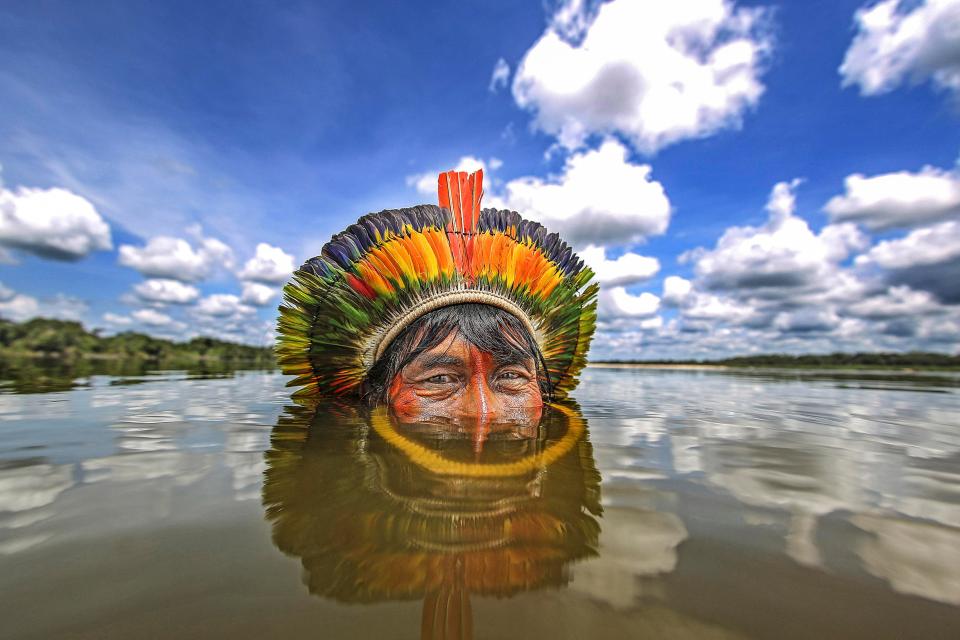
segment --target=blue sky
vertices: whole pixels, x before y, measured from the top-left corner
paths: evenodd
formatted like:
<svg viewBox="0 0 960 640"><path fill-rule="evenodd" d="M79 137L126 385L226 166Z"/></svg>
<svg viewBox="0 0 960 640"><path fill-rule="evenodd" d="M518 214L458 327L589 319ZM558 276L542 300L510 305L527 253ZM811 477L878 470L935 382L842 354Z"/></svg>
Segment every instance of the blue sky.
<svg viewBox="0 0 960 640"><path fill-rule="evenodd" d="M133 329L176 338L202 334L255 343L271 341L278 289L291 267L316 254L327 238L366 212L435 201L417 182L441 169L484 165L489 177L486 203L514 208L569 237L601 276L601 319L594 357L714 357L743 352L928 349L956 353L960 337L960 57L960 1L874 2L734 2L695 0L671 3L613 0L605 3L264 3L30 2L0 6L0 315L17 319L40 315L76 318L109 332Z"/></svg>

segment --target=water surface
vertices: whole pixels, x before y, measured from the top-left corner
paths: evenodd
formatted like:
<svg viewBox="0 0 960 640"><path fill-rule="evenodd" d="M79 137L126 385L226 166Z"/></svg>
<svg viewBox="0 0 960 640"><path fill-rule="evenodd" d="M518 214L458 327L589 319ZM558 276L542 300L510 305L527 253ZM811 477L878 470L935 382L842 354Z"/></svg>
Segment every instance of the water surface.
<svg viewBox="0 0 960 640"><path fill-rule="evenodd" d="M455 439L400 433L411 446L395 447L367 412L343 404L293 405L277 372L113 370L112 375L19 368L0 387L0 636L15 638L260 638L264 637L389 638L451 637L510 638L960 638L960 388L956 377L802 372L738 372L588 369L574 403L551 412L533 434L506 434L490 442L482 460L470 457ZM427 453L452 462L447 469L431 469ZM508 473L463 472L492 463Z"/></svg>

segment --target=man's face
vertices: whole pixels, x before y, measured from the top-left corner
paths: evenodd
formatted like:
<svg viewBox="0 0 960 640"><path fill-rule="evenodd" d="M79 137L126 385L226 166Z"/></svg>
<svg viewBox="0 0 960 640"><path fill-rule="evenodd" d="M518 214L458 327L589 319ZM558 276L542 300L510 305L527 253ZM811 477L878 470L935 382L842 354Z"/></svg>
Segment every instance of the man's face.
<svg viewBox="0 0 960 640"><path fill-rule="evenodd" d="M442 423L472 436L477 446L481 446L489 433L537 425L542 413L543 403L534 360L530 357L513 361L498 361L489 353L482 351L454 332L433 349L419 355L399 372L391 382L388 403L400 423Z"/></svg>

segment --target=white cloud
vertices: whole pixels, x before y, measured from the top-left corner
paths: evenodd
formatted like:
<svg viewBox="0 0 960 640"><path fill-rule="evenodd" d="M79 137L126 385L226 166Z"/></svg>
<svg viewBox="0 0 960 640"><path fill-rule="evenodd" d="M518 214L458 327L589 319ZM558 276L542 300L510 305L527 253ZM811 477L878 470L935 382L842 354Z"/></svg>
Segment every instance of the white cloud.
<svg viewBox="0 0 960 640"><path fill-rule="evenodd" d="M563 238L575 246L598 245L626 245L666 231L670 219L671 207L662 185L650 178L651 166L643 164L631 164L627 158L627 149L616 140L608 139L597 149L573 154L567 158L562 174L544 179L537 177L524 177L509 181L501 193L493 194L488 201L491 206L516 210L524 216L541 222L552 232L559 232Z"/></svg>
<svg viewBox="0 0 960 640"><path fill-rule="evenodd" d="M597 7L578 1L564 3L541 38L527 51L514 76L513 95L518 105L535 113L534 126L557 137L561 145L572 150L582 145L590 134L622 133L641 151L653 152L679 140L708 136L723 128L738 126L745 111L757 103L764 89L759 77L771 43L766 25L768 12L761 8L739 8L729 0L687 0L683 2L633 2L629 0L613 0Z"/></svg>
<svg viewBox="0 0 960 640"><path fill-rule="evenodd" d="M677 308L677 315L649 330L623 310L639 303L639 295L618 303L607 291L601 291L596 357L715 358L747 353L775 352L786 353L894 350L955 350L960 342L960 220L950 220L868 247L867 238L851 223L829 224L816 234L796 212L796 180L775 185L767 202L768 221L760 227L729 227L712 249L698 249L687 254L696 275L692 280L673 275L664 279L661 306ZM856 251L865 251L848 266L847 259ZM647 312L653 308L653 299L648 299Z"/></svg>
<svg viewBox="0 0 960 640"><path fill-rule="evenodd" d="M40 309L38 315L49 318L55 318L63 320L82 321L86 315L89 309L88 303L84 300L74 296L59 293L51 297L40 299Z"/></svg>
<svg viewBox="0 0 960 640"><path fill-rule="evenodd" d="M274 343L276 339L276 321L259 321L255 318L241 315L233 318L210 318L198 324L195 334L212 337L218 339L237 343L263 345L269 345Z"/></svg>
<svg viewBox="0 0 960 640"><path fill-rule="evenodd" d="M915 83L931 79L936 86L956 92L960 90L960 0L929 0L907 3L896 0L885 0L858 10L854 18L858 31L839 69L843 86L858 85L862 95L878 95L891 91L907 81Z"/></svg>
<svg viewBox="0 0 960 640"><path fill-rule="evenodd" d="M132 318L136 321L152 327L167 327L177 324L175 320L170 316L164 313L151 309L140 309L135 311L131 314Z"/></svg>
<svg viewBox="0 0 960 640"><path fill-rule="evenodd" d="M771 224L778 224L790 217L794 214L796 207L796 189L801 183L802 179L794 179L789 182L781 182L776 184L772 189L765 208L768 213Z"/></svg>
<svg viewBox="0 0 960 640"><path fill-rule="evenodd" d="M624 287L614 287L607 290L602 290L599 295L598 302L598 310L600 315L605 318L616 318L629 317L640 318L654 316L660 309L660 298L648 292L643 292L638 295L629 294Z"/></svg>
<svg viewBox="0 0 960 640"><path fill-rule="evenodd" d="M238 296L231 294L212 294L201 299L193 308L194 312L200 315L218 318L223 317L241 315L249 315L255 313L255 309L243 303Z"/></svg>
<svg viewBox="0 0 960 640"><path fill-rule="evenodd" d="M0 317L19 322L40 315L40 306L37 299L24 294L16 293L0 301Z"/></svg>
<svg viewBox="0 0 960 640"><path fill-rule="evenodd" d="M853 224L832 224L815 233L796 213L796 190L799 180L775 184L766 206L768 221L761 227L729 227L711 250L699 249L689 253L696 276L692 281L673 275L664 279L662 305L679 309L679 315L643 341L646 348L675 349L677 353L699 353L705 357L764 351L795 352L818 350L891 348L890 344L908 345L903 340L914 340L919 314L944 313L945 308L930 295L896 283L885 283L884 274L860 264L855 270L842 265L852 252L867 247L866 239ZM912 308L911 327L903 326L903 313ZM901 340L896 344L881 340Z"/></svg>
<svg viewBox="0 0 960 640"><path fill-rule="evenodd" d="M148 302L180 304L187 304L197 299L201 293L196 287L171 279L149 279L136 285L133 290L141 300Z"/></svg>
<svg viewBox="0 0 960 640"><path fill-rule="evenodd" d="M0 284L0 317L18 322L37 317L52 318L64 320L81 321L89 309L87 302L79 298L60 293L48 298L38 299L32 296L16 292Z"/></svg>
<svg viewBox="0 0 960 640"><path fill-rule="evenodd" d="M606 250L602 247L591 245L578 252L578 256L596 273L595 280L603 286L624 286L648 280L656 274L660 268L659 262L656 258L644 256L630 252L624 254L613 260L606 259Z"/></svg>
<svg viewBox="0 0 960 640"><path fill-rule="evenodd" d="M833 309L813 308L801 308L803 309L779 312L773 322L773 326L780 331L793 333L826 332L830 331L838 326L841 320Z"/></svg>
<svg viewBox="0 0 960 640"><path fill-rule="evenodd" d="M119 264L130 267L149 277L171 279L186 282L194 282L206 279L218 268L230 268L233 263L233 254L231 249L221 241L210 238L202 239L196 249L184 239L165 236L157 236L149 239L145 247L137 247L130 245L121 245L119 249Z"/></svg>
<svg viewBox="0 0 960 640"><path fill-rule="evenodd" d="M22 187L12 191L0 188L0 244L32 253L42 257L63 260L77 260L96 250L108 250L112 248L110 228L91 203L82 197L62 188L36 189Z"/></svg>
<svg viewBox="0 0 960 640"><path fill-rule="evenodd" d="M490 177L488 173L499 169L503 163L499 158L490 158L488 162L474 156L462 156L451 170L470 173L483 169L486 185ZM413 186L418 193L436 198L438 190L438 177L440 173L451 169L447 168L438 170L425 172L407 176L406 180L407 186Z"/></svg>
<svg viewBox="0 0 960 640"><path fill-rule="evenodd" d="M856 173L845 178L845 193L830 199L824 208L834 221L846 221L861 222L872 229L882 229L914 226L938 221L951 216L960 216L960 174L956 171L947 171L927 166L917 173L902 171L867 177Z"/></svg>
<svg viewBox="0 0 960 640"><path fill-rule="evenodd" d="M134 321L128 316L121 315L110 312L107 312L102 315L102 320L109 325L118 326L129 326Z"/></svg>
<svg viewBox="0 0 960 640"><path fill-rule="evenodd" d="M228 341L250 344L268 344L275 340L275 320L261 321L257 316L257 310L238 296L231 294L214 294L201 299L190 311L193 322L191 329L195 335L209 336Z"/></svg>
<svg viewBox="0 0 960 640"><path fill-rule="evenodd" d="M693 286L691 281L678 276L669 276L664 279L662 300L664 305L669 306L682 306L687 300L692 292Z"/></svg>
<svg viewBox="0 0 960 640"><path fill-rule="evenodd" d="M953 220L914 230L904 237L880 242L865 254L857 257L856 263L860 268L880 267L883 271L883 275L887 282L893 285L906 285L914 289L928 291L934 294L941 302L949 304L960 304L960 221Z"/></svg>
<svg viewBox="0 0 960 640"><path fill-rule="evenodd" d="M510 67L504 58L499 58L494 66L488 88L491 93L496 93L501 89L507 87L509 83L510 71Z"/></svg>
<svg viewBox="0 0 960 640"><path fill-rule="evenodd" d="M755 315L755 310L750 306L734 299L707 293L688 293L687 298L688 305L683 311L683 317L695 320L706 320L728 322L737 324L745 321Z"/></svg>
<svg viewBox="0 0 960 640"><path fill-rule="evenodd" d="M960 259L960 221L948 221L929 227L914 230L905 237L897 239L882 241L875 246L864 256L858 257L858 264L875 263L887 269L899 269L916 266L932 265Z"/></svg>
<svg viewBox="0 0 960 640"><path fill-rule="evenodd" d="M697 250L690 255L696 260L695 272L706 288L722 290L748 290L752 295L780 296L798 288L826 288L836 271L837 264L846 258L852 250L864 247L867 241L852 224L826 226L818 235L812 231L806 221L793 214L795 204L793 196L794 183L780 183L774 187L767 208L770 215L767 224L762 227L732 227L727 229L712 250Z"/></svg>
<svg viewBox="0 0 960 640"><path fill-rule="evenodd" d="M847 306L846 311L855 316L874 319L889 319L897 317L915 317L942 310L933 295L925 291L915 291L907 286L893 286L880 295L873 296L856 302Z"/></svg>
<svg viewBox="0 0 960 640"><path fill-rule="evenodd" d="M256 306L267 306L278 294L277 290L269 286L253 282L244 282L243 285L241 300L244 303Z"/></svg>
<svg viewBox="0 0 960 640"><path fill-rule="evenodd" d="M282 284L290 278L294 270L294 257L278 247L272 246L266 243L259 243L256 248L255 256L248 260L238 275L243 280L272 284Z"/></svg>

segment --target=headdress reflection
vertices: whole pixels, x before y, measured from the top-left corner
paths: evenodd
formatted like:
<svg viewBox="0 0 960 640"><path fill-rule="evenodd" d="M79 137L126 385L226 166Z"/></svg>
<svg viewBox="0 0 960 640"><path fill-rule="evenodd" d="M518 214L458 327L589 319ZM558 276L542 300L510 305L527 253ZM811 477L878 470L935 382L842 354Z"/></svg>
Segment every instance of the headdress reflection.
<svg viewBox="0 0 960 640"><path fill-rule="evenodd" d="M422 425L398 424L384 408L366 412L351 406L327 402L287 407L272 433L263 493L265 512L273 527L273 541L281 551L302 560L304 582L312 594L351 604L416 599L423 600L422 638L468 638L472 636L471 595L507 597L522 591L563 586L569 581L568 564L596 554L600 526L600 476L595 466L585 422L574 404L553 405L536 424L517 422L492 427L482 452L477 452L472 438L453 425L434 423Z"/></svg>

